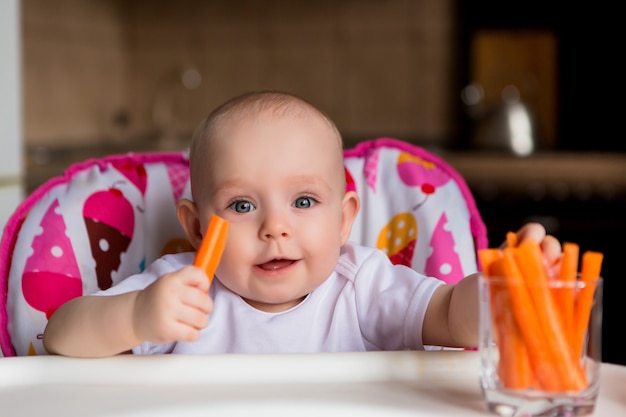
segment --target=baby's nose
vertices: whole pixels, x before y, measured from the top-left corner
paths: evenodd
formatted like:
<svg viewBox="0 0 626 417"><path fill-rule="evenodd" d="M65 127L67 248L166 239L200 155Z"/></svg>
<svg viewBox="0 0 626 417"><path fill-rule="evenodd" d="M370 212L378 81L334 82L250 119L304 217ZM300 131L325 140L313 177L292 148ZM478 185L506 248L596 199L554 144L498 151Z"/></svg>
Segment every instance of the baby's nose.
<svg viewBox="0 0 626 417"><path fill-rule="evenodd" d="M278 213L269 213L266 217L261 228L260 233L262 238L266 239L289 238L291 234L290 228L288 222L285 218L285 216Z"/></svg>

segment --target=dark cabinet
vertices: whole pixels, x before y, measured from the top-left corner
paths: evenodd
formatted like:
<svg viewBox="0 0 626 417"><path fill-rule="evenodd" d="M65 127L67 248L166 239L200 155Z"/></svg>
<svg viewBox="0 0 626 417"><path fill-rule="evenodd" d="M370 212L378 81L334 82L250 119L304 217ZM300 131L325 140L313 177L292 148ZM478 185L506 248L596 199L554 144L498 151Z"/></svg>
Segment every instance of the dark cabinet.
<svg viewBox="0 0 626 417"><path fill-rule="evenodd" d="M502 79L517 83L537 116L539 141L544 149L579 151L626 151L626 141L620 139L623 131L621 109L612 103L620 100L623 71L620 56L622 35L618 32L623 25L617 20L620 15L616 5L606 3L598 4L550 2L535 0L520 2L505 2L494 0L458 0L459 44L460 68L459 87L462 88L472 82L478 67L491 66L491 72L478 73L487 84L486 94L500 95ZM464 104L460 103L462 142L468 144L473 122L468 115ZM490 43L485 47L485 36Z"/></svg>

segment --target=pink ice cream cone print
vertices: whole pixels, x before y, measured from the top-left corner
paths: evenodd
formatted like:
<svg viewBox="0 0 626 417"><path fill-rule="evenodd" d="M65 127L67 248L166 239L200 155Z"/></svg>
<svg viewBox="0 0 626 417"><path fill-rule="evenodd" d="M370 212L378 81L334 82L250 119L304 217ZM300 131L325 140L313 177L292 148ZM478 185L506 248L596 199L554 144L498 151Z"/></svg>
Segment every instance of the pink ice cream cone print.
<svg viewBox="0 0 626 417"><path fill-rule="evenodd" d="M82 294L82 280L71 243L67 236L66 225L62 216L56 213L60 203L56 199L48 208L40 223L41 233L34 236L32 243L33 254L26 260L22 281L22 291L28 304L37 310L44 312L48 319L61 304Z"/></svg>
<svg viewBox="0 0 626 417"><path fill-rule="evenodd" d="M112 272L118 270L121 260L121 254L127 250L133 235L134 225L134 211L132 206L119 189L109 188L108 190L96 192L88 197L83 207L83 217L89 238L92 255L96 263L96 275L99 289L106 289L112 286Z"/></svg>
<svg viewBox="0 0 626 417"><path fill-rule="evenodd" d="M377 241L376 247L386 252L389 258L393 264L411 267L418 232L416 220L412 214L407 212L400 213L393 217L380 232Z"/></svg>
<svg viewBox="0 0 626 417"><path fill-rule="evenodd" d="M444 212L439 219L432 235L430 244L432 248L432 252L426 262L424 271L426 275L437 277L452 285L462 279L464 275L458 253L454 251L455 245L454 237L447 227L447 217ZM437 246L433 246L433 242L438 242Z"/></svg>

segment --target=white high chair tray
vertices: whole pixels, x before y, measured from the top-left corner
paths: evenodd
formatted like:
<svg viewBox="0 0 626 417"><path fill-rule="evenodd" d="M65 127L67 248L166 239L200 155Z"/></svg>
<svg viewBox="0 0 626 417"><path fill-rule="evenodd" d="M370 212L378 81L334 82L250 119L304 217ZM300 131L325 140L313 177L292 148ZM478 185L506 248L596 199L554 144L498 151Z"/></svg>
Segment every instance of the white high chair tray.
<svg viewBox="0 0 626 417"><path fill-rule="evenodd" d="M127 355L101 359L81 359L51 356L13 357L0 359L0 409L3 416L89 416L144 417L175 416L180 417L203 416L327 416L332 415L441 417L446 416L488 416L481 394L478 377L479 357L477 351L450 351L269 355L228 355L190 356L186 355L142 356ZM626 367L603 363L601 388L595 416L609 417L626 415Z"/></svg>

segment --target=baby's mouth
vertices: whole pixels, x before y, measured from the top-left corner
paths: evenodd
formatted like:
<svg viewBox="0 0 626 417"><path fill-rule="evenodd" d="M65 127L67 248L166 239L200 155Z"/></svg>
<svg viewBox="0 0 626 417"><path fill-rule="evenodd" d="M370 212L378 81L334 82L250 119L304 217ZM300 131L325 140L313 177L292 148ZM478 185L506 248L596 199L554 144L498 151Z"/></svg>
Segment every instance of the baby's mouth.
<svg viewBox="0 0 626 417"><path fill-rule="evenodd" d="M284 259L275 259L258 265L258 267L264 270L271 271L273 271L281 269L287 267L291 265L296 262L294 260Z"/></svg>

